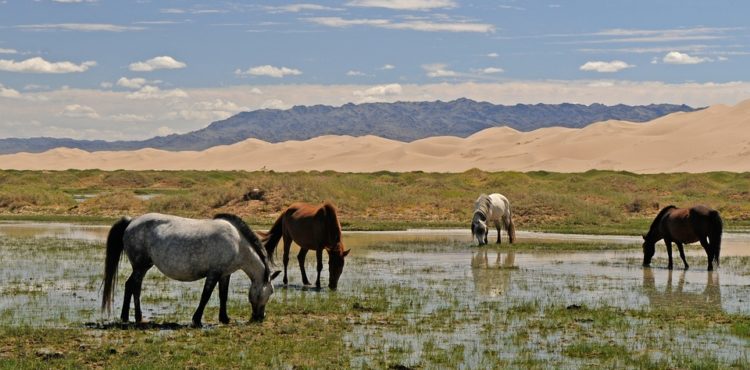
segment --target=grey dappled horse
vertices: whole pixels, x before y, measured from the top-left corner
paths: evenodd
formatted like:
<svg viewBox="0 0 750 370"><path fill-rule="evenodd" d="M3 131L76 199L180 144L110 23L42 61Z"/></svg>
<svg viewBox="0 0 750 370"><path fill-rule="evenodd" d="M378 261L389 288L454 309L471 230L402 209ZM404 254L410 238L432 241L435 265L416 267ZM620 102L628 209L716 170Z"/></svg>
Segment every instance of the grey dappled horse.
<svg viewBox="0 0 750 370"><path fill-rule="evenodd" d="M242 269L252 281L249 293L253 320L262 320L265 316L265 306L273 292L272 281L281 271L272 273L262 244L256 234L237 215L219 214L213 219L198 220L154 213L150 213L133 219L124 216L112 226L107 241L102 309L111 310L119 262L123 252L127 255L132 267L132 272L126 283L121 318L124 323L128 321L131 295L134 299L136 322L141 323L143 319L140 304L142 281L148 270L154 265L166 276L179 281L193 281L206 278L199 305L192 318L193 325L199 327L205 307L217 283L219 284L220 304L219 320L226 325L230 320L225 309L231 273Z"/></svg>
<svg viewBox="0 0 750 370"><path fill-rule="evenodd" d="M481 246L488 243L487 237L489 232L487 223L492 222L497 230L497 243L501 243L501 230L504 226L509 237L510 243L514 243L515 239L515 228L512 219L510 203L506 197L498 193L494 193L489 195L481 194L475 202L475 206L471 225L472 237L476 239Z"/></svg>

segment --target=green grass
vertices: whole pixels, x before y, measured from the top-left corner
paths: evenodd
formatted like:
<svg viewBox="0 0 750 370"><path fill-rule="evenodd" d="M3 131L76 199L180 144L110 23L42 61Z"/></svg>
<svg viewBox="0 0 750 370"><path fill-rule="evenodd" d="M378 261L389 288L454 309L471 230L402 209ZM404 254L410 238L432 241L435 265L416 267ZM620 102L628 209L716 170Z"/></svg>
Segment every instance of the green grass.
<svg viewBox="0 0 750 370"><path fill-rule="evenodd" d="M8 219L86 220L107 222L124 214L135 215L151 211L198 217L209 217L218 212L235 212L256 225L270 225L284 208L294 201L319 202L330 199L339 207L341 224L348 230L386 230L420 227L467 227L476 197L481 193L502 192L512 201L515 225L520 229L574 233L611 234L642 234L659 209L669 204L687 206L698 203L708 204L721 211L727 230L748 230L750 226L750 173L663 174L641 175L625 172L602 171L568 174L541 171L525 173L513 172L492 173L475 170L455 174L414 172L406 173L378 172L374 173L298 172L289 173L229 171L109 171L90 170L46 171L7 171L0 171L0 217ZM265 198L260 201L245 201L242 196L254 188L265 190ZM97 196L79 203L73 200L73 194L92 194ZM135 196L146 194L160 194L152 200L142 200Z"/></svg>

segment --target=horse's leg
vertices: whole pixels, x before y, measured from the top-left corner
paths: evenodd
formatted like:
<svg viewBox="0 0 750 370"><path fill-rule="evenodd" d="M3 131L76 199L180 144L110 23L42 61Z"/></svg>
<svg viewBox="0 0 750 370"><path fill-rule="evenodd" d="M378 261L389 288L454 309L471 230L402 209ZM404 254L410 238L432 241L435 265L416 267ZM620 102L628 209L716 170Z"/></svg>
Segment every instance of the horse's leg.
<svg viewBox="0 0 750 370"><path fill-rule="evenodd" d="M681 258L684 264L684 268L686 271L689 267L689 266L686 260L683 247L683 243L679 242L675 242L678 248L680 255Z"/></svg>
<svg viewBox="0 0 750 370"><path fill-rule="evenodd" d="M499 220L496 221L495 222L494 221L497 232L497 244L501 244L501 225Z"/></svg>
<svg viewBox="0 0 750 370"><path fill-rule="evenodd" d="M286 285L288 284L287 272L287 268L289 260L289 256L291 244L292 243L291 238L286 237L288 236L283 236L283 241L284 245L283 252L283 257L284 271L283 284Z"/></svg>
<svg viewBox="0 0 750 370"><path fill-rule="evenodd" d="M489 229L487 228L485 228L484 243L484 244L488 244L488 237Z"/></svg>
<svg viewBox="0 0 750 370"><path fill-rule="evenodd" d="M306 254L308 253L308 249L301 247L300 246L300 251L297 257L299 264L301 272L303 283L305 285L310 285L310 283L306 274L305 265Z"/></svg>
<svg viewBox="0 0 750 370"><path fill-rule="evenodd" d="M135 320L138 324L143 322L140 300L143 280L147 272L153 265L149 263L148 265L141 267L136 269L131 276L133 279L131 288L131 292L133 296L134 300L135 316Z"/></svg>
<svg viewBox="0 0 750 370"><path fill-rule="evenodd" d="M227 303L229 283L231 275L227 275L219 280L220 309L219 314L219 321L224 324L227 324L231 321L227 313Z"/></svg>
<svg viewBox="0 0 750 370"><path fill-rule="evenodd" d="M708 257L708 271L713 271L713 261L714 257L709 244L706 238L707 237L700 237L700 242L706 253Z"/></svg>
<svg viewBox="0 0 750 370"><path fill-rule="evenodd" d="M317 269L316 288L320 289L321 288L320 279L321 272L323 267L322 256L324 248L320 248L316 250L316 255L317 263L316 267Z"/></svg>
<svg viewBox="0 0 750 370"><path fill-rule="evenodd" d="M133 295L133 283L134 279L135 271L133 271L127 280L125 284L125 289L123 303L121 313L121 322L129 322L129 309L132 293Z"/></svg>
<svg viewBox="0 0 750 370"><path fill-rule="evenodd" d="M672 242L670 239L664 238L664 243L665 241L668 257L668 269L673 269L672 247Z"/></svg>
<svg viewBox="0 0 750 370"><path fill-rule="evenodd" d="M207 275L205 281L204 286L199 305L192 318L192 323L194 327L202 327L202 322L201 322L204 310L207 303L211 296L212 292L217 284L221 278L219 274L211 273Z"/></svg>

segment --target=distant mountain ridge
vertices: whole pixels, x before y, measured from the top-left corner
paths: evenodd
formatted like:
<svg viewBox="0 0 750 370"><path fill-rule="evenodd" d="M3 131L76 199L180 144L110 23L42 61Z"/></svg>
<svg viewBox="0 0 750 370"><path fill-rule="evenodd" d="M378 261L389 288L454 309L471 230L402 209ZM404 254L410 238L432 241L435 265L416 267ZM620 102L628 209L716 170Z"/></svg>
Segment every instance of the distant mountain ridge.
<svg viewBox="0 0 750 370"><path fill-rule="evenodd" d="M579 128L595 122L610 120L622 120L634 122L645 122L675 112L690 112L697 109L685 105L659 104L631 106L621 104L612 106L600 104L583 105L579 104L533 104L499 105L462 98L453 101L346 104L340 107L320 105L308 106L296 106L287 110L265 109L240 113L221 121L217 121L202 129L184 134L176 134L137 141L80 140L60 138L16 138L0 139L0 154L23 152L37 153L60 147L76 148L88 151L118 151L151 148L174 151L193 150L202 150L219 145L226 145L252 138L270 142L278 142L292 140L304 140L323 135L349 135L354 136L373 135L406 142L433 136L450 136L467 137L486 128L501 126L508 126L520 131L530 131L545 127L556 126Z"/></svg>

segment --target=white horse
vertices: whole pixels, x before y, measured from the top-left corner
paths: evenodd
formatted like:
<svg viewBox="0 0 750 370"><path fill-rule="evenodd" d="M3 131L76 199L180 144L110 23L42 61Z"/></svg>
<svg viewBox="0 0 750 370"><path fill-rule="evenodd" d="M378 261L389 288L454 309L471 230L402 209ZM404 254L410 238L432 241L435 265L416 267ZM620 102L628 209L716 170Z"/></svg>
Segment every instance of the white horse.
<svg viewBox="0 0 750 370"><path fill-rule="evenodd" d="M515 228L512 219L510 203L506 197L497 193L488 195L482 193L475 202L475 208L471 225L472 237L476 239L481 246L488 243L487 237L489 232L488 227L488 222L493 222L498 234L497 239L497 243L501 243L501 228L505 227L511 244L515 242Z"/></svg>
<svg viewBox="0 0 750 370"><path fill-rule="evenodd" d="M192 318L193 325L200 328L204 309L217 283L219 284L220 304L219 321L225 324L230 321L226 311L226 302L231 274L239 269L243 270L251 280L249 292L253 320L262 320L265 316L265 306L273 292L272 281L281 271L272 273L261 241L242 219L234 215L218 214L211 220L197 220L155 213L151 213L132 219L124 217L112 226L107 241L102 309L111 310L119 262L122 252L126 253L132 266L132 272L125 285L125 292L121 316L123 322L128 322L130 298L134 298L136 322L141 323L143 319L140 304L142 281L148 270L154 265L165 275L178 281L193 281L206 278L199 305Z"/></svg>

